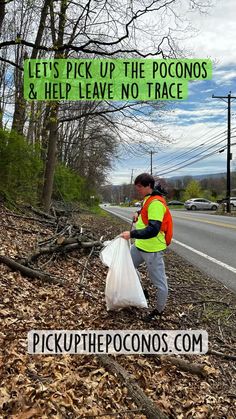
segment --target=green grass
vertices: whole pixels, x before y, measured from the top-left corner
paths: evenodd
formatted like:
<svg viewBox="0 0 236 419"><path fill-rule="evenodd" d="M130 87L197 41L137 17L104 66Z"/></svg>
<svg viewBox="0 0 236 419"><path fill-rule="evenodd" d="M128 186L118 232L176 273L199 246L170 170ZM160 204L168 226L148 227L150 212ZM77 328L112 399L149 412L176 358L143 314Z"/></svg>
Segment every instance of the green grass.
<svg viewBox="0 0 236 419"><path fill-rule="evenodd" d="M109 215L109 213L98 206L95 206L95 205L91 207L88 207L88 211L92 213L93 214L102 215L100 216L108 217Z"/></svg>

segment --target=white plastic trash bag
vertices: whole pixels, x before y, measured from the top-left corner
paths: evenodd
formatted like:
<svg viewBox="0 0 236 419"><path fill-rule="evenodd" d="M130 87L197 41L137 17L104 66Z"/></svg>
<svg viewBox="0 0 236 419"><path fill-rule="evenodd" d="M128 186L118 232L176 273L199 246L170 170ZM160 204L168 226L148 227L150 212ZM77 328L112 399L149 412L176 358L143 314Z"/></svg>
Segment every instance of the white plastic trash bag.
<svg viewBox="0 0 236 419"><path fill-rule="evenodd" d="M142 289L138 275L132 261L128 241L120 237L118 237L111 241L102 251L100 255L101 259L109 268L106 280L105 296L107 309L108 310L121 308L129 306L133 306L145 308L147 307L147 302Z"/></svg>
<svg viewBox="0 0 236 419"><path fill-rule="evenodd" d="M117 246L116 241L119 237L120 236L118 236L113 239L114 240L106 241L104 243L104 248L100 251L100 255L99 255L102 262L102 263L108 267L112 266L111 265L114 252Z"/></svg>

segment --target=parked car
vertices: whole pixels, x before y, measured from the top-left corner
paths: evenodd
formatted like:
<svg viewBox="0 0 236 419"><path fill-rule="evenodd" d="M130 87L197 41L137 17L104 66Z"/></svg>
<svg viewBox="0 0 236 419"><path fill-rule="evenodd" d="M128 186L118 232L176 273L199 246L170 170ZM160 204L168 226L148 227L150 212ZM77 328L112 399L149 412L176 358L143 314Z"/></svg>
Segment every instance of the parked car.
<svg viewBox="0 0 236 419"><path fill-rule="evenodd" d="M173 201L169 201L167 204L168 206L172 205L181 206L179 205L184 205L184 202L183 202L176 200L171 200Z"/></svg>
<svg viewBox="0 0 236 419"><path fill-rule="evenodd" d="M232 210L232 208L236 209L236 197L231 197L230 200L230 204Z"/></svg>
<svg viewBox="0 0 236 419"><path fill-rule="evenodd" d="M187 210L217 210L217 209L219 206L219 204L215 202L213 202L203 198L193 198L186 201L185 201L184 205Z"/></svg>
<svg viewBox="0 0 236 419"><path fill-rule="evenodd" d="M236 197L231 197L230 199L230 203L231 209L236 209ZM227 199L225 198L221 200L220 199L220 204L227 203Z"/></svg>

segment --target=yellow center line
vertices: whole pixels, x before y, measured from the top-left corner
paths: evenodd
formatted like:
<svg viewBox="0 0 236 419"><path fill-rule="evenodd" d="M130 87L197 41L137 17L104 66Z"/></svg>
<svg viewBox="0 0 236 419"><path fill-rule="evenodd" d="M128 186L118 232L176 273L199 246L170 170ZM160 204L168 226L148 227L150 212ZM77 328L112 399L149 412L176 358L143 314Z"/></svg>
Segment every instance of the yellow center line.
<svg viewBox="0 0 236 419"><path fill-rule="evenodd" d="M236 229L236 225L235 225L224 223L213 221L204 220L197 218L197 219L193 217L185 216L187 217L176 216L176 215L172 213L172 216L175 218L184 219L185 221L188 220L192 220L196 222L200 222L210 224L219 226L223 227Z"/></svg>

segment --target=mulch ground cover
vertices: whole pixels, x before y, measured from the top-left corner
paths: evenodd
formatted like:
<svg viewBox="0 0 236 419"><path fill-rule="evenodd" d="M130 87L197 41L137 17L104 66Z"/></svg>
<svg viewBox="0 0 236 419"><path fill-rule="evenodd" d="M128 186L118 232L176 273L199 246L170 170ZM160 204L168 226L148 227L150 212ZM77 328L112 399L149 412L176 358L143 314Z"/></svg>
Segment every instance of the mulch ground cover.
<svg viewBox="0 0 236 419"><path fill-rule="evenodd" d="M160 322L143 323L144 310L134 308L121 310L117 312L107 312L104 297L107 269L101 262L96 251L90 254L91 248L63 254L44 255L37 260L37 267L66 280L63 286L46 283L39 279L30 279L2 264L0 279L0 364L1 368L0 417L16 419L39 418L133 418L142 419L146 418L140 407L135 404L124 382L107 370L96 355L31 355L27 353L27 333L31 330L85 330L132 329L136 330L153 329L160 330L199 329L208 330L210 352L204 355L182 355L175 358L203 365L205 375L185 371L168 360L168 356L118 355L113 357L127 371L153 403L169 418L222 418L232 419L236 417L236 296L221 284L213 280L186 262L170 249L164 254L170 290L168 302L163 318ZM16 217L2 206L1 211L0 254L13 258L17 256L24 257L35 250L40 239L45 239L54 233L51 228L36 221ZM107 214L99 215L79 212L76 216L76 223L99 238L108 241L127 228L127 224ZM155 306L155 292L146 275L146 269L141 267L141 275L143 286L148 289L150 296L149 307Z"/></svg>

